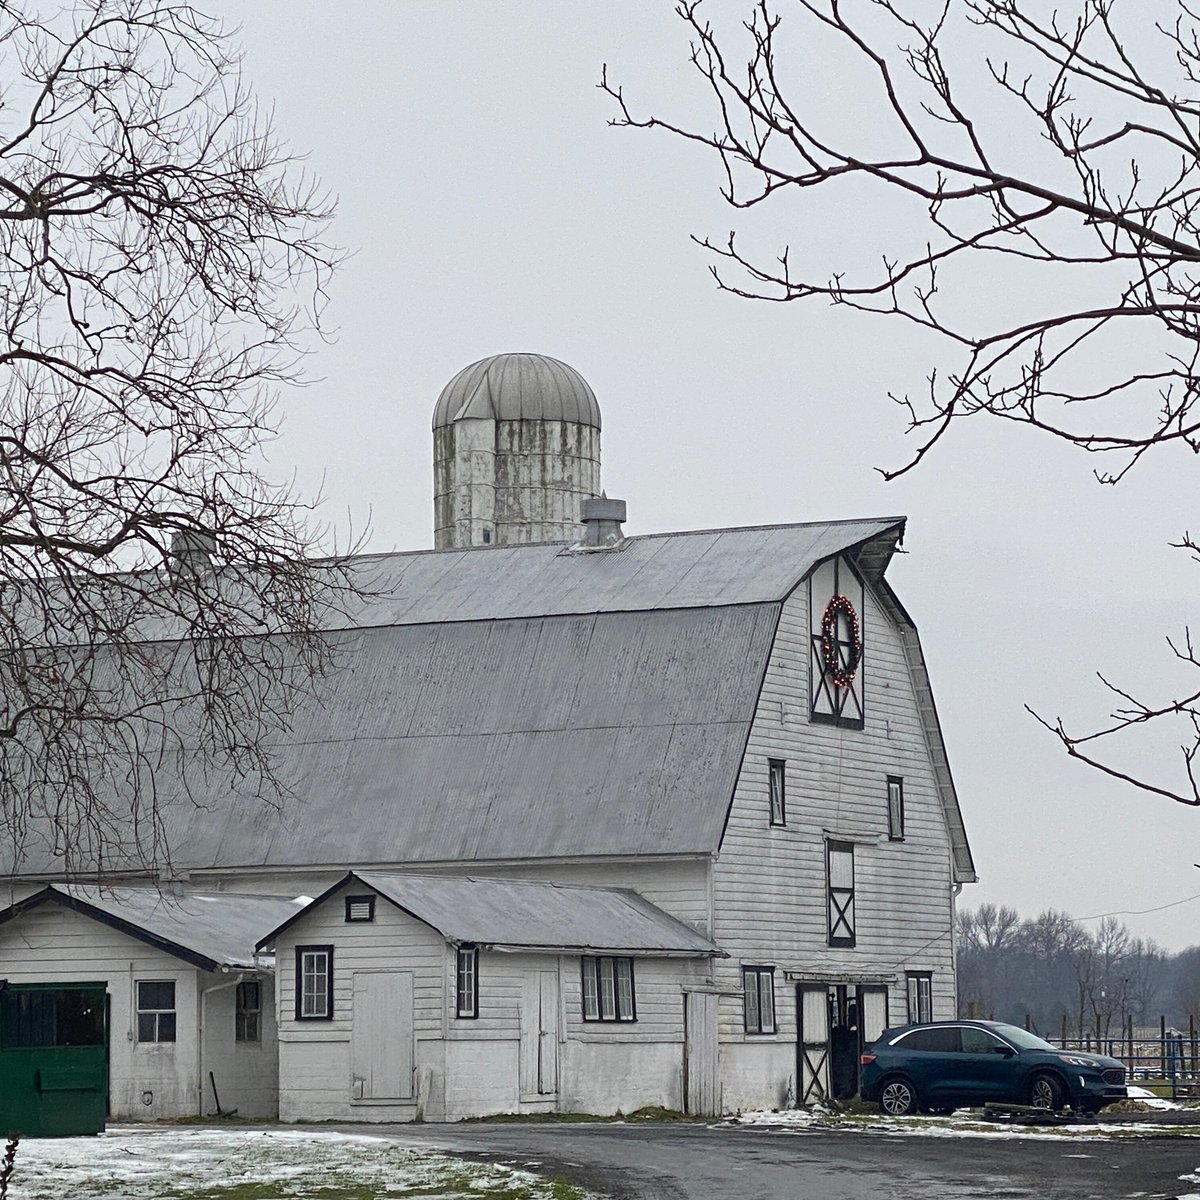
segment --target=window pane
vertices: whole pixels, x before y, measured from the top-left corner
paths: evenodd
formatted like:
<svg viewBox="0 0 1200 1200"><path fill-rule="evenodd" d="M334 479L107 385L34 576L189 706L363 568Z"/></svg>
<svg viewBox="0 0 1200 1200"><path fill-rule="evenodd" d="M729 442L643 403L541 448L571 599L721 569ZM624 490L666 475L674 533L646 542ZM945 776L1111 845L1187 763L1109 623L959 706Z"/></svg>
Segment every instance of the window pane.
<svg viewBox="0 0 1200 1200"><path fill-rule="evenodd" d="M158 1013L158 1042L174 1042L176 1038L176 1014L172 1012Z"/></svg>
<svg viewBox="0 0 1200 1200"><path fill-rule="evenodd" d="M583 1003L583 1012L585 1019L594 1020L599 1018L598 990L597 985L597 959L585 956L582 960Z"/></svg>
<svg viewBox="0 0 1200 1200"><path fill-rule="evenodd" d="M606 957L599 959L600 973L600 1014L602 1019L613 1019L616 1015L614 976L614 964L612 958Z"/></svg>
<svg viewBox="0 0 1200 1200"><path fill-rule="evenodd" d="M759 1000L758 972L751 968L743 969L744 1009L744 1020L746 1032L755 1033L761 1032L762 1027Z"/></svg>
<svg viewBox="0 0 1200 1200"><path fill-rule="evenodd" d="M853 888L853 851L840 848L835 849L831 847L829 853L829 882L832 887L847 888Z"/></svg>
<svg viewBox="0 0 1200 1200"><path fill-rule="evenodd" d="M773 983L773 974L769 971L763 971L759 973L760 989L760 1000L759 1007L761 1019L761 1028L763 1033L775 1033Z"/></svg>
<svg viewBox="0 0 1200 1200"><path fill-rule="evenodd" d="M770 823L778 825L783 825L785 821L785 763L781 760L769 760Z"/></svg>
<svg viewBox="0 0 1200 1200"><path fill-rule="evenodd" d="M143 1010L162 1010L173 1009L175 1005L175 985L173 981L139 981L137 985L138 991L138 1009Z"/></svg>
<svg viewBox="0 0 1200 1200"><path fill-rule="evenodd" d="M157 1019L155 1014L140 1013L137 1018L138 1042L152 1042L156 1040L156 1023Z"/></svg>
<svg viewBox="0 0 1200 1200"><path fill-rule="evenodd" d="M618 1018L622 1020L632 1020L634 1015L632 968L632 960L628 958L619 958L615 960L617 981L617 997L618 1001L617 1012Z"/></svg>

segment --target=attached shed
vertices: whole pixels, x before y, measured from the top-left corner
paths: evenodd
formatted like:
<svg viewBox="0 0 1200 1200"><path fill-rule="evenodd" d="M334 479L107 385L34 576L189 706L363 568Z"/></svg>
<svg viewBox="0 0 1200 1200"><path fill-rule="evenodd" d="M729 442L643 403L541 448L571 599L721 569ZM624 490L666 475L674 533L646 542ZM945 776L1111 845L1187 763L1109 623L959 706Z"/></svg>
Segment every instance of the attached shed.
<svg viewBox="0 0 1200 1200"><path fill-rule="evenodd" d="M702 988L718 946L632 891L514 879L433 876L383 872L352 872L260 943L277 951L280 1115L284 1120L450 1120L508 1112L574 1111L607 1114L653 1105L682 1110L685 1090L685 1001L689 990ZM715 1039L707 1072L716 1071Z"/></svg>
<svg viewBox="0 0 1200 1200"><path fill-rule="evenodd" d="M256 952L257 939L296 911L296 903L282 898L230 894L169 896L151 888L101 888L55 884L26 890L0 909L0 975L10 986L92 984L105 995L108 1072L107 1115L120 1120L146 1120L211 1114L234 1109L242 1116L271 1116L277 1112L277 1065L272 964ZM46 1047L45 1036L31 1025L28 1036Z"/></svg>

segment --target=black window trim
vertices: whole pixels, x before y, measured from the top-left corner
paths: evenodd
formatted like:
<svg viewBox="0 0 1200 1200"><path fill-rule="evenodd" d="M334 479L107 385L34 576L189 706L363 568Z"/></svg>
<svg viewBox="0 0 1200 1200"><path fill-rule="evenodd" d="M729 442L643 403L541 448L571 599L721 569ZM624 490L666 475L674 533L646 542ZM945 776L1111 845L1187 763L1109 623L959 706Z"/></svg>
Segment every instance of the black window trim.
<svg viewBox="0 0 1200 1200"><path fill-rule="evenodd" d="M774 977L776 969L774 965L752 964L742 964L743 1022L744 1032L749 1036L772 1036L778 1033L778 1025L775 1000L776 994ZM755 980L755 991L759 1016L757 1028L751 1028L748 1009L746 1003L747 983L751 977ZM762 977L770 978L771 996L771 1020L769 1029L763 1027L762 1012Z"/></svg>
<svg viewBox="0 0 1200 1200"><path fill-rule="evenodd" d="M332 1021L334 1017L334 944L306 944L295 946L295 979L294 983L295 1003L295 1020L300 1021ZM327 955L326 970L326 1012L322 1014L306 1014L302 1013L303 1001L303 984L302 961L304 953L323 953Z"/></svg>
<svg viewBox="0 0 1200 1200"><path fill-rule="evenodd" d="M364 923L373 922L375 918L375 902L376 898L374 894L346 895L344 915L346 923ZM368 915L364 917L351 915L353 906L367 903Z"/></svg>
<svg viewBox="0 0 1200 1200"><path fill-rule="evenodd" d="M773 827L787 827L786 797L786 759L768 758L768 796L769 824ZM778 778L778 819L776 819L775 786Z"/></svg>
<svg viewBox="0 0 1200 1200"><path fill-rule="evenodd" d="M479 949L477 945L465 943L456 947L455 962L455 979L456 1019L478 1019L479 1013ZM472 989L471 1002L469 1011L464 1010L461 982L462 976L462 964L464 955L470 955L472 959Z"/></svg>
<svg viewBox="0 0 1200 1200"><path fill-rule="evenodd" d="M888 836L890 841L904 841L906 836L905 827L905 814L904 781L903 776L889 774L886 778L887 794L888 824ZM898 792L898 813L893 809L892 800L892 791L894 785Z"/></svg>
<svg viewBox="0 0 1200 1200"><path fill-rule="evenodd" d="M619 955L582 955L580 959L581 969L581 1011L583 1021L590 1023L629 1024L637 1022L636 974L633 956ZM613 1015L604 1015L600 982L601 962L611 961L613 965L613 976L614 1006ZM620 1016L620 998L617 983L617 961L628 962L630 986L630 1016ZM597 1006L597 1015L588 1015L586 999L587 993L586 983L590 965L593 976Z"/></svg>
<svg viewBox="0 0 1200 1200"><path fill-rule="evenodd" d="M933 1019L933 1008L932 985L933 974L932 970L911 970L906 972L905 984L906 988L906 1002L909 1020L909 1024L922 1024L931 1023ZM920 1016L921 986L922 981L927 984L927 994L929 1010L928 1015L924 1017ZM914 984L917 1003L917 1012L913 1014L912 1001L914 993Z"/></svg>
<svg viewBox="0 0 1200 1200"><path fill-rule="evenodd" d="M852 948L856 947L857 928L856 878L854 856L855 843L839 839L826 838L826 880L828 945L832 947ZM840 887L836 889L832 883L831 856L834 851L850 853L852 883L849 888ZM835 900L835 892L848 897L849 905L836 904L840 920L834 920ZM844 922L849 926L849 936L834 933L841 920L845 920L848 911L852 918Z"/></svg>

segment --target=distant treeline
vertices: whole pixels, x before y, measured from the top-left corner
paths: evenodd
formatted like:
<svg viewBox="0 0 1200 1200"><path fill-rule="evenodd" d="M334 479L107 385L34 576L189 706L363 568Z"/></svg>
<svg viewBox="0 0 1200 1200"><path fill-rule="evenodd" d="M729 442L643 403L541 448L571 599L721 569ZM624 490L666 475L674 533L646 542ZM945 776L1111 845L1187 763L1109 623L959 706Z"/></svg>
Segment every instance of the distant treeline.
<svg viewBox="0 0 1200 1200"><path fill-rule="evenodd" d="M1162 1014L1170 1024L1186 1030L1190 1017L1200 1026L1200 945L1171 955L1151 940L1134 937L1123 923L1108 916L1091 932L1062 911L1048 910L1028 920L1007 906L984 905L957 915L959 1016L1003 1020L1028 1025L1043 1036L1056 1036L1065 1026L1069 1036L1117 1037L1131 1019L1134 1026L1157 1025Z"/></svg>

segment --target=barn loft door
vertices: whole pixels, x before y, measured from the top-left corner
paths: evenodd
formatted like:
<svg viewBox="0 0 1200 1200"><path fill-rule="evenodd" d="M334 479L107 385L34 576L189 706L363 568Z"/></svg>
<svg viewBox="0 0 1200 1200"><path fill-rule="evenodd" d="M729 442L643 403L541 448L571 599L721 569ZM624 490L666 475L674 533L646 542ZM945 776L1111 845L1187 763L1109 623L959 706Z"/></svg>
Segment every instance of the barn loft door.
<svg viewBox="0 0 1200 1200"><path fill-rule="evenodd" d="M535 971L526 976L521 1013L520 1069L520 1090L523 1099L541 1099L556 1096L558 1089L558 1043L559 983L557 971Z"/></svg>
<svg viewBox="0 0 1200 1200"><path fill-rule="evenodd" d="M861 1039L863 1046L869 1045L879 1037L887 1025L887 987L864 985L859 988L860 1007Z"/></svg>
<svg viewBox="0 0 1200 1200"><path fill-rule="evenodd" d="M830 1095L828 986L823 983L804 983L797 987L798 1039L797 1049L799 1086L798 1093L798 1105L804 1106L827 1101Z"/></svg>
<svg viewBox="0 0 1200 1200"><path fill-rule="evenodd" d="M686 1110L689 1115L720 1115L718 1014L718 997L715 993L690 992L685 995L685 1046Z"/></svg>
<svg viewBox="0 0 1200 1200"><path fill-rule="evenodd" d="M353 1015L351 1053L353 1099L404 1100L413 1097L413 977L411 972L356 972L353 976Z"/></svg>

